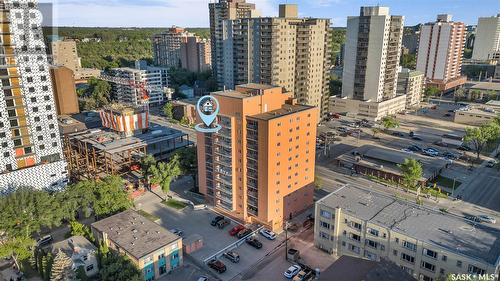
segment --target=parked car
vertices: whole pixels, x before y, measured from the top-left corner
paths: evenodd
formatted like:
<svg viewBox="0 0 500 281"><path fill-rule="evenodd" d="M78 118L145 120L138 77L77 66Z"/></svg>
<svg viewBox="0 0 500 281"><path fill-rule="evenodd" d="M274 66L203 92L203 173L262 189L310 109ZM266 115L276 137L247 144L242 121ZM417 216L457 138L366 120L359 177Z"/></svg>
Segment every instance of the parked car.
<svg viewBox="0 0 500 281"><path fill-rule="evenodd" d="M412 145L408 147L408 149L414 152L421 152L423 149L420 147L416 145Z"/></svg>
<svg viewBox="0 0 500 281"><path fill-rule="evenodd" d="M236 252L232 251L228 251L223 254L224 257L228 259L232 262L234 263L238 263L240 260L239 254Z"/></svg>
<svg viewBox="0 0 500 281"><path fill-rule="evenodd" d="M218 215L220 216L216 216L211 222L212 227L213 226L216 226L219 221L224 219L224 216Z"/></svg>
<svg viewBox="0 0 500 281"><path fill-rule="evenodd" d="M447 113L442 116L446 117L450 117L453 115L451 113Z"/></svg>
<svg viewBox="0 0 500 281"><path fill-rule="evenodd" d="M173 229L168 230L172 233L181 237L183 237L183 231L177 228L173 228Z"/></svg>
<svg viewBox="0 0 500 281"><path fill-rule="evenodd" d="M345 133L349 130L347 128L343 127L339 127L338 126L337 131L344 133Z"/></svg>
<svg viewBox="0 0 500 281"><path fill-rule="evenodd" d="M227 269L225 265L222 261L215 259L213 259L208 262L208 266L213 269L217 271L218 273L222 273L226 271Z"/></svg>
<svg viewBox="0 0 500 281"><path fill-rule="evenodd" d="M245 229L245 227L241 225L238 225L234 227L229 231L229 233L232 237L233 236L237 235L239 232Z"/></svg>
<svg viewBox="0 0 500 281"><path fill-rule="evenodd" d="M263 236L270 240L274 240L276 238L276 234L270 230L265 228L262 229L258 232Z"/></svg>
<svg viewBox="0 0 500 281"><path fill-rule="evenodd" d="M202 277L199 277L197 281L209 281L208 277L204 276L200 276Z"/></svg>
<svg viewBox="0 0 500 281"><path fill-rule="evenodd" d="M494 224L496 223L496 219L494 217L487 215L479 215L478 217L481 221Z"/></svg>
<svg viewBox="0 0 500 281"><path fill-rule="evenodd" d="M297 273L301 271L301 267L298 265L292 265L285 271L283 275L287 278L290 279L294 277Z"/></svg>
<svg viewBox="0 0 500 281"><path fill-rule="evenodd" d="M223 220L219 220L216 224L216 225L219 229L223 229L225 227L230 224L230 220L228 219L221 219Z"/></svg>
<svg viewBox="0 0 500 281"><path fill-rule="evenodd" d="M40 247L50 244L50 243L53 239L54 238L50 235L45 235L47 236L44 236L38 239L36 244L39 248Z"/></svg>
<svg viewBox="0 0 500 281"><path fill-rule="evenodd" d="M412 139L418 141L422 141L423 139L419 136L415 135L411 137Z"/></svg>
<svg viewBox="0 0 500 281"><path fill-rule="evenodd" d="M444 157L448 159L452 159L454 160L459 159L460 156L450 152L447 152L443 154Z"/></svg>
<svg viewBox="0 0 500 281"><path fill-rule="evenodd" d="M403 148L403 149L400 150L407 153L411 153L415 152L407 148Z"/></svg>
<svg viewBox="0 0 500 281"><path fill-rule="evenodd" d="M237 238L240 239L252 233L252 230L250 229L244 229L242 230L236 234Z"/></svg>
<svg viewBox="0 0 500 281"><path fill-rule="evenodd" d="M262 243L260 241L253 237L251 237L246 239L246 243L257 249L261 249L262 247Z"/></svg>
<svg viewBox="0 0 500 281"><path fill-rule="evenodd" d="M433 157L435 157L439 155L439 153L433 150L431 150L428 148L427 148L423 150L423 154Z"/></svg>
<svg viewBox="0 0 500 281"><path fill-rule="evenodd" d="M392 135L402 137L406 136L404 134L404 133L396 131L397 132L393 132Z"/></svg>
<svg viewBox="0 0 500 281"><path fill-rule="evenodd" d="M466 145L462 144L464 145L462 145L459 147L458 148L459 150L466 151L471 151L472 149Z"/></svg>
<svg viewBox="0 0 500 281"><path fill-rule="evenodd" d="M479 217L471 215L467 215L469 216L465 216L465 220L466 219L473 222L480 222L482 221Z"/></svg>
<svg viewBox="0 0 500 281"><path fill-rule="evenodd" d="M486 166L491 168L495 166L497 163L497 161L495 160L491 160L487 162Z"/></svg>
<svg viewBox="0 0 500 281"><path fill-rule="evenodd" d="M312 271L310 270L304 270L306 269L302 270L291 280L294 281L301 281L308 280L308 278L312 275Z"/></svg>

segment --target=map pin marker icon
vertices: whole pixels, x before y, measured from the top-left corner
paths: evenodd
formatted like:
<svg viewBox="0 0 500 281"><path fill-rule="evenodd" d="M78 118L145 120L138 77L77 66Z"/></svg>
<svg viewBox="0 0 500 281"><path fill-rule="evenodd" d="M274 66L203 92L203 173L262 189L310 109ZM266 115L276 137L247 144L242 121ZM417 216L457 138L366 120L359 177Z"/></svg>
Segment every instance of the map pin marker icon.
<svg viewBox="0 0 500 281"><path fill-rule="evenodd" d="M219 112L219 103L217 99L212 96L207 95L200 98L197 103L197 109L198 113L204 124L208 127L211 125L217 116Z"/></svg>

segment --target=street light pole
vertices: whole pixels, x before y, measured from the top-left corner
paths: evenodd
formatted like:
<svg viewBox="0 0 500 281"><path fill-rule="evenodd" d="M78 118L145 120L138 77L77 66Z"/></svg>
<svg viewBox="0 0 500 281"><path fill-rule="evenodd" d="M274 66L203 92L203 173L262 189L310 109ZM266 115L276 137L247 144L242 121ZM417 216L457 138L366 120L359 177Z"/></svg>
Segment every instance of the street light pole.
<svg viewBox="0 0 500 281"><path fill-rule="evenodd" d="M285 260L288 261L288 221L285 221Z"/></svg>

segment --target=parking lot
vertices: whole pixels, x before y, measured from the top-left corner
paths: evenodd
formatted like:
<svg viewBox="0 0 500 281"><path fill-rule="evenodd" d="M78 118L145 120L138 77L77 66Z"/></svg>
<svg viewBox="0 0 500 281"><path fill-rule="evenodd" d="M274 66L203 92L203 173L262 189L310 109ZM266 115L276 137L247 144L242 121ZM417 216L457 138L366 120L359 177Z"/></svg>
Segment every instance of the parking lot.
<svg viewBox="0 0 500 281"><path fill-rule="evenodd" d="M237 223L233 221L222 230L209 224L218 214L209 209L201 210L194 210L188 207L180 211L165 207L159 198L149 193L136 201L136 206L145 211L160 218L158 223L167 229L177 228L183 231L183 237L188 239L192 235L200 235L203 240L203 247L190 255L198 265L202 265L208 261L211 257L217 254L217 258L225 264L227 269L224 273L220 274L215 271L206 267L212 274L223 280L229 280L246 270L271 253L284 241L284 235L278 235L276 239L271 241L257 233L255 236L262 244L262 249L257 249L247 244L244 239L238 239L232 236L228 233ZM237 263L233 263L220 255L227 250L231 250L237 252L241 260ZM247 226L253 229L258 229L258 226Z"/></svg>

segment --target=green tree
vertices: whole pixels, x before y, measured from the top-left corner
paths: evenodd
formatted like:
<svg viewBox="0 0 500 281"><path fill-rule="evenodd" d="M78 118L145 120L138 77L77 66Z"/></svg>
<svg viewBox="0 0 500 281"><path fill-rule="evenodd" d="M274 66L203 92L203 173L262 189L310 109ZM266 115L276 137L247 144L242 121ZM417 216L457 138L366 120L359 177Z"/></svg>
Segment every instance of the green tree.
<svg viewBox="0 0 500 281"><path fill-rule="evenodd" d="M192 146L194 147L186 147L178 150L173 154L178 156L181 172L181 174L185 174L196 173L197 171L197 151L196 147Z"/></svg>
<svg viewBox="0 0 500 281"><path fill-rule="evenodd" d="M155 184L159 184L164 192L167 193L170 191L170 185L172 180L176 177L180 175L182 171L180 161L180 156L176 153L168 163L160 162L155 166L151 168L153 176L151 182Z"/></svg>
<svg viewBox="0 0 500 281"><path fill-rule="evenodd" d="M459 88L454 91L454 98L455 102L457 102L465 98L465 90L463 88Z"/></svg>
<svg viewBox="0 0 500 281"><path fill-rule="evenodd" d="M163 111L165 115L168 119L173 119L173 104L170 102L168 102L168 104L167 102L163 108Z"/></svg>
<svg viewBox="0 0 500 281"><path fill-rule="evenodd" d="M403 54L401 57L401 66L405 68L414 69L416 68L416 54Z"/></svg>
<svg viewBox="0 0 500 281"><path fill-rule="evenodd" d="M385 129L397 128L400 125L398 120L393 116L386 116L382 119L382 123Z"/></svg>
<svg viewBox="0 0 500 281"><path fill-rule="evenodd" d="M441 92L438 87L434 86L430 86L426 88L424 92L424 96L428 99L426 100L429 101L431 97L435 97L437 94Z"/></svg>
<svg viewBox="0 0 500 281"><path fill-rule="evenodd" d="M189 121L187 117L185 116L183 116L180 121L180 125L181 124L186 126L189 125Z"/></svg>
<svg viewBox="0 0 500 281"><path fill-rule="evenodd" d="M55 199L55 197L44 191L36 190L29 188L21 188L0 199L0 229L9 237L30 238L33 233L40 232L42 227L52 227L60 225L63 215L59 206L61 205Z"/></svg>
<svg viewBox="0 0 500 281"><path fill-rule="evenodd" d="M33 254L33 248L36 242L32 238L28 237L8 237L10 238L4 240L4 241L0 242L0 257L4 258L5 257L13 257L17 260L22 261L27 260L31 258Z"/></svg>
<svg viewBox="0 0 500 281"><path fill-rule="evenodd" d="M107 217L130 208L134 205L133 204L123 187L124 186L123 179L117 176L108 176L99 181L97 181L94 190L95 200L93 203L93 208L94 212L97 217L102 218Z"/></svg>
<svg viewBox="0 0 500 281"><path fill-rule="evenodd" d="M374 127L373 126L372 131L373 138L376 138L376 135L382 132L382 130L380 128Z"/></svg>
<svg viewBox="0 0 500 281"><path fill-rule="evenodd" d="M77 221L71 221L70 224L70 235L73 236L82 236L89 240L89 241L94 242L95 240L93 234L88 226L81 223Z"/></svg>
<svg viewBox="0 0 500 281"><path fill-rule="evenodd" d="M472 52L473 50L468 48L464 48L463 54L463 58L466 59L470 59L472 56Z"/></svg>
<svg viewBox="0 0 500 281"><path fill-rule="evenodd" d="M315 175L314 182L315 186L317 189L321 189L323 185L322 179L320 177L316 176Z"/></svg>
<svg viewBox="0 0 500 281"><path fill-rule="evenodd" d="M153 176L152 167L155 167L157 163L156 159L152 155L148 154L141 159L141 169L143 173L143 176L146 178L148 185L150 181L150 179Z"/></svg>
<svg viewBox="0 0 500 281"><path fill-rule="evenodd" d="M93 208L93 204L96 200L94 192L96 188L96 182L92 180L85 180L69 186L66 189L61 195L64 199L66 203L68 210L74 210L73 213L80 209L84 216L85 217L89 217Z"/></svg>
<svg viewBox="0 0 500 281"><path fill-rule="evenodd" d="M54 259L50 273L50 281L69 281L73 280L76 276L75 272L72 269L72 259L59 249Z"/></svg>
<svg viewBox="0 0 500 281"><path fill-rule="evenodd" d="M114 281L118 280L127 281L142 281L143 279L141 271L125 256L113 252L109 252L101 258L102 260L102 265L100 269L100 281Z"/></svg>
<svg viewBox="0 0 500 281"><path fill-rule="evenodd" d="M398 166L401 170L403 179L403 183L406 187L411 188L415 188L418 182L422 177L423 175L423 171L422 164L415 159L411 158L407 159L406 158L402 164L398 164Z"/></svg>
<svg viewBox="0 0 500 281"><path fill-rule="evenodd" d="M476 153L478 161L480 159L480 155L483 150L488 143L495 140L500 137L500 126L497 125L496 122L489 122L491 123L484 124L478 127L470 127L465 129L466 133L464 137L464 142L467 143L472 144L473 148Z"/></svg>

